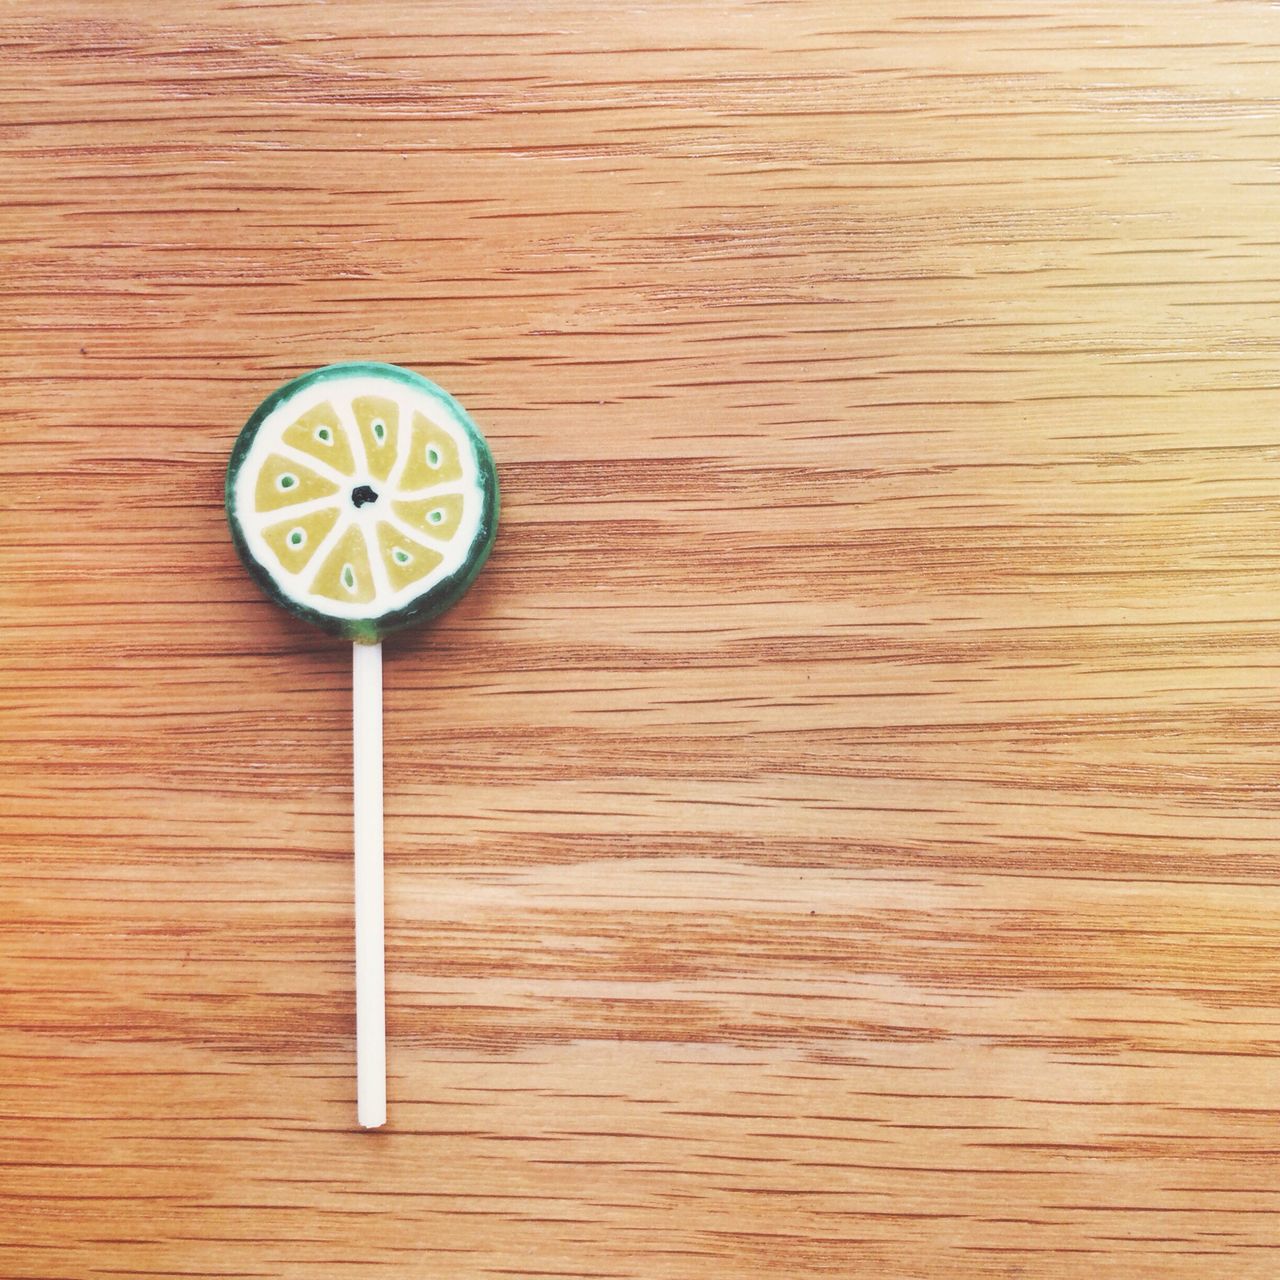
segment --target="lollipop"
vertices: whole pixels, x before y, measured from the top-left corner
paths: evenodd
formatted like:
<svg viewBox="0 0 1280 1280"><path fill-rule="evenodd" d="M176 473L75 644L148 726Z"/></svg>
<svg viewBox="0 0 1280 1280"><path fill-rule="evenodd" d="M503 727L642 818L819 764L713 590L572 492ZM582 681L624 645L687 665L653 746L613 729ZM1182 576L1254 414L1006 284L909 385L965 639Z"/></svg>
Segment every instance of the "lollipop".
<svg viewBox="0 0 1280 1280"><path fill-rule="evenodd" d="M492 457L483 437L458 402L437 385L405 369L376 362L329 365L295 379L272 393L250 417L231 452L226 481L226 511L235 548L254 579L276 603L324 630L353 641L354 824L358 1122L369 1129L386 1123L383 908L382 725L381 641L387 634L437 616L460 598L481 568L497 531L498 487Z"/></svg>

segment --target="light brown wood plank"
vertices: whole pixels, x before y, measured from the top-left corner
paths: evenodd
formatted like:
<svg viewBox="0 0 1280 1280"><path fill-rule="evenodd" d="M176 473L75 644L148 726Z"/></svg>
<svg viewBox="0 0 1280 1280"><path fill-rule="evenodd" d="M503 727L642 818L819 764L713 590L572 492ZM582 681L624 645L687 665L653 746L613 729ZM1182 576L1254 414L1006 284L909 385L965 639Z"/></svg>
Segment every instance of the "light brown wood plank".
<svg viewBox="0 0 1280 1280"><path fill-rule="evenodd" d="M845 1277L1268 1278L1280 1271L1280 790L1278 81L1280 10L1258 1L636 3L110 3L0 4L3 706L0 847L0 1275L25 1280L136 1276L354 1280L555 1276L683 1280ZM503 480L503 526L489 569L450 616L388 645L386 675L390 1127L355 1129L350 878L349 654L263 600L235 560L221 509L225 457L246 415L281 380L330 360L364 357L408 364L452 389L489 435Z"/></svg>

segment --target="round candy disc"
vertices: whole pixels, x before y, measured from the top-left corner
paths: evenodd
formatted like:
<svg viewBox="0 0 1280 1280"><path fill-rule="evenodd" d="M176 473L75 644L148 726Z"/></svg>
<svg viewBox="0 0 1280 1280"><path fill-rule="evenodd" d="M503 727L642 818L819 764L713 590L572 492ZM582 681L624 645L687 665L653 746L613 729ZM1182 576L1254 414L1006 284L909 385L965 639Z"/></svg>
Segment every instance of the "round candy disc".
<svg viewBox="0 0 1280 1280"><path fill-rule="evenodd" d="M329 632L362 642L377 642L387 633L440 614L463 594L487 557L497 525L498 487L490 449L462 407L445 390L406 369L374 362L325 366L283 385L259 406L242 431L231 454L226 481L226 512L236 548L254 578L280 605Z"/></svg>

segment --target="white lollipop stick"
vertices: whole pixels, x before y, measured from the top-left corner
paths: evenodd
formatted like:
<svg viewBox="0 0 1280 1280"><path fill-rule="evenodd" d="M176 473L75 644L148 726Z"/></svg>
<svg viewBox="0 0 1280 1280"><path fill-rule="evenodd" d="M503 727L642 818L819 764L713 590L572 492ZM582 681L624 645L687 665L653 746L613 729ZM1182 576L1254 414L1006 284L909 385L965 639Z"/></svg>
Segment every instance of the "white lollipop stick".
<svg viewBox="0 0 1280 1280"><path fill-rule="evenodd" d="M360 1126L372 1129L386 1124L385 978L384 947L382 683L381 644L353 644L354 869L355 909L357 1081L357 1113Z"/></svg>

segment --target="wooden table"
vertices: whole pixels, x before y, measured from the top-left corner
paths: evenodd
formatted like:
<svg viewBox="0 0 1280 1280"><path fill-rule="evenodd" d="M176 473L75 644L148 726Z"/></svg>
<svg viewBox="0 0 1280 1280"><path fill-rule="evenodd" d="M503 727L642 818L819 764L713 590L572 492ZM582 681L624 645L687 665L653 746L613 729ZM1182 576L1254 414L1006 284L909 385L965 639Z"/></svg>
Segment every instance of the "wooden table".
<svg viewBox="0 0 1280 1280"><path fill-rule="evenodd" d="M815 3L11 3L3 6L4 746L0 1184L6 1280L118 1277L425 1278L1273 1277L1280 1273L1280 693L1280 134L1280 9L1251 2ZM235 561L220 498L228 447L253 406L287 376L338 358L405 363L450 387L489 434L504 486L504 521L490 569L453 614L387 647L390 1128L354 1128L348 651L271 607Z"/></svg>

